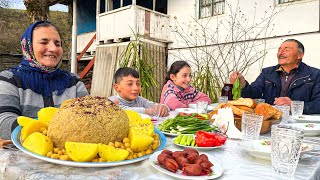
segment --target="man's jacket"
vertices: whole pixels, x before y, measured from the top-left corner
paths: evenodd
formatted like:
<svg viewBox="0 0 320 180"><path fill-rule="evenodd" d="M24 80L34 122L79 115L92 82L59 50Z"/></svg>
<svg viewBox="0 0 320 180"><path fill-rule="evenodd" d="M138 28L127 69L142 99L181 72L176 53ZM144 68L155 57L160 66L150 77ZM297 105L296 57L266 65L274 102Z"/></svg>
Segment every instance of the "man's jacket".
<svg viewBox="0 0 320 180"><path fill-rule="evenodd" d="M298 68L297 75L296 73L295 78L289 86L288 93L288 97L292 100L297 100L304 101L304 114L320 114L320 70L309 66L302 62L301 62ZM275 98L280 96L281 87L280 74L276 71L280 65L278 65L262 69L262 72L254 82L250 86L247 82L246 87L242 89L242 97L259 98L265 99L265 102L273 105Z"/></svg>

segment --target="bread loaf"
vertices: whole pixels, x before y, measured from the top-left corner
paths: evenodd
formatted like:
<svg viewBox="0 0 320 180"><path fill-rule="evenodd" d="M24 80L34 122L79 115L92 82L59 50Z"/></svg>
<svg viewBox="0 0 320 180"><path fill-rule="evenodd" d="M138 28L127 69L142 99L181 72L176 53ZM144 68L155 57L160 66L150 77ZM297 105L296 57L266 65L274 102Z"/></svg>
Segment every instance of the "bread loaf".
<svg viewBox="0 0 320 180"><path fill-rule="evenodd" d="M281 116L282 114L283 113L270 105L266 103L261 103L256 106L255 111L258 114L263 115L263 120L267 120L272 118L272 117L276 119L279 119Z"/></svg>
<svg viewBox="0 0 320 180"><path fill-rule="evenodd" d="M237 106L246 106L250 108L254 108L256 107L256 103L253 99L249 98L239 98L238 100L234 100L228 101L228 105L229 104Z"/></svg>

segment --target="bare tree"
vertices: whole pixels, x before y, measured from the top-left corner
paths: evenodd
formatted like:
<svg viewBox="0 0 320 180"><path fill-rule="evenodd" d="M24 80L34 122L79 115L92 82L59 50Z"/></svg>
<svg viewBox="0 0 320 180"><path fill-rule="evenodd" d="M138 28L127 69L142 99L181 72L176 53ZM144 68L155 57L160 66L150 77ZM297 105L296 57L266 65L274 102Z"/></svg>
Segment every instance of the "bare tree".
<svg viewBox="0 0 320 180"><path fill-rule="evenodd" d="M70 0L24 0L24 4L27 10L28 15L31 22L32 23L36 21L43 20L47 20L49 15L49 7L56 4L70 2Z"/></svg>
<svg viewBox="0 0 320 180"><path fill-rule="evenodd" d="M10 7L9 2L8 0L0 0L0 8L6 8Z"/></svg>
<svg viewBox="0 0 320 180"><path fill-rule="evenodd" d="M170 54L176 59L180 59L187 60L192 66L194 74L193 83L195 87L208 94L213 101L216 101L221 92L221 88L226 77L229 77L230 73L236 70L244 74L246 74L250 66L258 62L261 70L264 58L269 48L266 39L270 36L274 26L271 21L284 9L276 9L270 6L265 12L263 17L256 17L257 7L257 3L255 3L254 10L254 14L250 14L250 19L241 11L238 0L237 4L232 6L226 2L226 7L230 12L227 18L209 18L208 21L200 21L196 19L186 23L180 23L177 17L175 19L175 25L170 28L174 32L175 40L178 46L183 46L187 48L176 49ZM214 29L211 27L215 25Z"/></svg>

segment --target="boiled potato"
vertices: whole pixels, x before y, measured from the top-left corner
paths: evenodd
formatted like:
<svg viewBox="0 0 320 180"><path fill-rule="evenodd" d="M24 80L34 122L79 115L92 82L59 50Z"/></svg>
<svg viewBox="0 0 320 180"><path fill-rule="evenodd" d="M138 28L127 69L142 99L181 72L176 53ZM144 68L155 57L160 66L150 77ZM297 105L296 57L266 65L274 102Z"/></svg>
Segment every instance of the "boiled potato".
<svg viewBox="0 0 320 180"><path fill-rule="evenodd" d="M46 122L40 121L34 120L36 121L30 121L30 123L29 123L22 128L21 132L21 136L22 140L26 140L27 137L31 134L35 132L42 132L43 128L47 129L48 127L48 123Z"/></svg>
<svg viewBox="0 0 320 180"><path fill-rule="evenodd" d="M99 147L99 156L107 161L112 162L116 161L120 161L124 160L128 157L129 153L128 151L120 148L115 148L115 147L103 144L100 144Z"/></svg>
<svg viewBox="0 0 320 180"><path fill-rule="evenodd" d="M153 138L138 130L134 128L130 128L129 131L129 137L131 145L131 148L134 152L138 152L146 150L149 146L154 140Z"/></svg>
<svg viewBox="0 0 320 180"><path fill-rule="evenodd" d="M23 116L19 116L17 119L18 124L23 127L28 125L29 124L34 121L38 121L37 120L29 117Z"/></svg>
<svg viewBox="0 0 320 180"><path fill-rule="evenodd" d="M38 111L38 117L39 121L43 121L48 123L50 122L52 118L58 110L58 108L52 107L46 107L39 110L41 111Z"/></svg>
<svg viewBox="0 0 320 180"><path fill-rule="evenodd" d="M99 146L98 144L90 143L69 142L66 142L65 145L66 150L68 155L73 161L80 162L88 162L94 159L97 155L99 151Z"/></svg>
<svg viewBox="0 0 320 180"><path fill-rule="evenodd" d="M34 153L44 156L46 156L48 152L52 151L53 149L53 144L51 140L46 136L39 132L35 132L31 134L30 134L23 143L22 146L28 150Z"/></svg>

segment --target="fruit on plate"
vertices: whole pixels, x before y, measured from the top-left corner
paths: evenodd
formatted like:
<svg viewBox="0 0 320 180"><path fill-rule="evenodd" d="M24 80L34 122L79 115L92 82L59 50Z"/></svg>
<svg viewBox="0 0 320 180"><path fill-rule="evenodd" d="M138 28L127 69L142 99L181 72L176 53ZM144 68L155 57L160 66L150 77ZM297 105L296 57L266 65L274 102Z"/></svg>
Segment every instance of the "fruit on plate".
<svg viewBox="0 0 320 180"><path fill-rule="evenodd" d="M39 132L33 132L35 133L30 134L23 143L22 146L28 150L39 155L46 156L48 152L53 150L53 144L51 140L46 136Z"/></svg>
<svg viewBox="0 0 320 180"><path fill-rule="evenodd" d="M29 117L23 116L19 116L17 119L18 124L23 127L28 125L29 124L34 121L38 121L37 120Z"/></svg>
<svg viewBox="0 0 320 180"><path fill-rule="evenodd" d="M129 153L128 151L120 148L115 148L115 147L103 144L99 144L99 156L105 160L109 162L121 161L126 159L128 157Z"/></svg>
<svg viewBox="0 0 320 180"><path fill-rule="evenodd" d="M96 157L99 152L99 144L92 143L88 143L70 142L66 142L65 145L66 150L68 155L73 161L80 162L85 162L90 161Z"/></svg>
<svg viewBox="0 0 320 180"><path fill-rule="evenodd" d="M41 111L38 111L38 120L40 121L44 121L48 123L50 122L52 118L56 113L58 110L58 108L52 107L46 107L39 110Z"/></svg>
<svg viewBox="0 0 320 180"><path fill-rule="evenodd" d="M130 140L131 144L131 149L135 152L143 151L147 149L148 149L149 145L155 140L153 138L138 130L133 128L130 128L129 130L129 134L128 136Z"/></svg>
<svg viewBox="0 0 320 180"><path fill-rule="evenodd" d="M22 140L26 140L27 137L31 134L35 132L41 132L44 130L42 129L47 129L48 127L48 123L43 121L39 121L37 120L33 121L29 120L31 121L25 125L22 129L21 132L21 136Z"/></svg>

